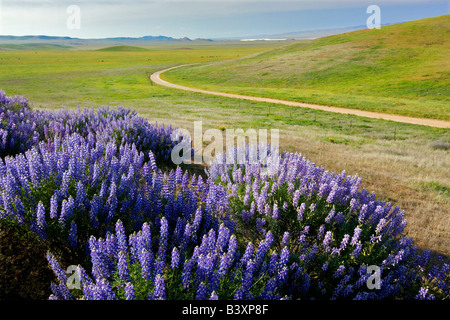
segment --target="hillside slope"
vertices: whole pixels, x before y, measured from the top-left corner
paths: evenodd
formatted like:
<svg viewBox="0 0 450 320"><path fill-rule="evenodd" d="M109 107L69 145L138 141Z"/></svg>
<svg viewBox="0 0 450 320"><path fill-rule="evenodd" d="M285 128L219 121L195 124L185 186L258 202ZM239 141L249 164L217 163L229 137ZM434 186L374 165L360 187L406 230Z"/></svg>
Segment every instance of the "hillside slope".
<svg viewBox="0 0 450 320"><path fill-rule="evenodd" d="M187 67L171 71L163 76L168 80L177 83L207 89L329 105L411 116L450 120L450 56L450 15L385 26L378 30L363 30L301 42L249 57L208 65Z"/></svg>

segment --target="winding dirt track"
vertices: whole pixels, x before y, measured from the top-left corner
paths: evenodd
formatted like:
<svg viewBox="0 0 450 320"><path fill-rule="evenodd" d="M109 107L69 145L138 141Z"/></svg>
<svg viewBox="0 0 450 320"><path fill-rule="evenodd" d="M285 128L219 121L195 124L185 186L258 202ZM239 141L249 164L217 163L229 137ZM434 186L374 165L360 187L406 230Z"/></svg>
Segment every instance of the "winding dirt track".
<svg viewBox="0 0 450 320"><path fill-rule="evenodd" d="M450 128L450 122L442 120L420 118L416 118L398 115L380 113L360 110L320 105L298 102L276 99L243 95L204 90L180 85L174 84L161 79L160 75L165 72L177 68L182 67L187 65L180 65L153 73L150 78L154 83L176 89L200 93L239 99L278 104L297 107L301 107L337 113L354 115L363 117L387 120L398 122L442 128Z"/></svg>

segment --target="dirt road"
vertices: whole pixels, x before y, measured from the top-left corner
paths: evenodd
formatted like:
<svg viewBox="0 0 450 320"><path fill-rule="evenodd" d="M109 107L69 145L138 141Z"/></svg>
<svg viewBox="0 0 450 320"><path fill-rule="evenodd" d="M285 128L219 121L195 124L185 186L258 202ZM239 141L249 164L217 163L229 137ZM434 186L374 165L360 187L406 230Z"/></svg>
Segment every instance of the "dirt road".
<svg viewBox="0 0 450 320"><path fill-rule="evenodd" d="M416 118L398 115L388 114L352 109L320 105L298 102L276 99L235 94L204 90L170 83L160 78L160 75L165 72L186 65L181 65L153 73L150 78L154 83L168 87L188 91L231 98L241 99L262 102L286 105L288 106L301 107L337 113L354 115L363 117L387 120L398 122L444 128L450 128L450 121L438 120L434 119Z"/></svg>

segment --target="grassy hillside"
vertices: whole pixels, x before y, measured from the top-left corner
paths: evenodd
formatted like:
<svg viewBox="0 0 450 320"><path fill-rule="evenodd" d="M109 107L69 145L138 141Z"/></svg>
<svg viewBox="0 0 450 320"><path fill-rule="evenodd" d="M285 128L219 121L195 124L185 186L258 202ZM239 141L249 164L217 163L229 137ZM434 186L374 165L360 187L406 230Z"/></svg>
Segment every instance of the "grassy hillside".
<svg viewBox="0 0 450 320"><path fill-rule="evenodd" d="M307 102L420 117L450 120L450 58L450 15L385 26L378 30L364 30L300 42L247 58L200 66L193 66L171 71L163 76L169 81L209 89Z"/></svg>
<svg viewBox="0 0 450 320"><path fill-rule="evenodd" d="M113 52L125 52L144 51L148 51L148 49L140 47L132 46L123 45L119 46L113 46L100 49L96 50L98 51Z"/></svg>
<svg viewBox="0 0 450 320"><path fill-rule="evenodd" d="M65 45L56 44L42 43L27 43L23 44L0 44L0 50L26 50L41 51L48 50L46 51L55 50L62 50L71 49L72 47Z"/></svg>

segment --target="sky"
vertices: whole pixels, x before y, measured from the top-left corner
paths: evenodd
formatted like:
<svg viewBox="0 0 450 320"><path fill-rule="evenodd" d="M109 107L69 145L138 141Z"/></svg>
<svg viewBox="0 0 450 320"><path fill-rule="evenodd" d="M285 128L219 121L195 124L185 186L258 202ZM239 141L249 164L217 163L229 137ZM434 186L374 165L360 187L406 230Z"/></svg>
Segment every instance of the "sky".
<svg viewBox="0 0 450 320"><path fill-rule="evenodd" d="M278 1L272 0L0 0L0 35L36 35L67 36L81 38L132 37L165 35L176 38L186 37L194 38L213 38L244 37L347 27L366 25L367 20L371 14L366 12L369 5L377 5L380 9L381 24L390 24L443 15L450 13L450 0L282 0Z"/></svg>

